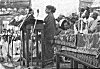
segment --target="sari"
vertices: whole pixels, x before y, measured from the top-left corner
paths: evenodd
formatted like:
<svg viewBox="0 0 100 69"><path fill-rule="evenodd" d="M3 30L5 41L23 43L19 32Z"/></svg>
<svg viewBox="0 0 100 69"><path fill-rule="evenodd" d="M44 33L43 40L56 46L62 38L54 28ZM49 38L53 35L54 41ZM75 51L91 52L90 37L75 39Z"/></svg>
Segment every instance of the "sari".
<svg viewBox="0 0 100 69"><path fill-rule="evenodd" d="M48 14L44 20L45 25L44 28L44 34L45 46L45 50L44 48L45 52L43 53L45 53L44 58L45 60L52 59L54 55L54 51L52 41L53 40L56 33L56 22L53 14Z"/></svg>

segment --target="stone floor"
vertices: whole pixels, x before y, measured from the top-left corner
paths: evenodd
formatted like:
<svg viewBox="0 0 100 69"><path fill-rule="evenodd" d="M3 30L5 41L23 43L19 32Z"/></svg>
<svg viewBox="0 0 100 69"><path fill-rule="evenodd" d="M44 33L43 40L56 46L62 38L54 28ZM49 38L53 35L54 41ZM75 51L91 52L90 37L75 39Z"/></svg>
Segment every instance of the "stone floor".
<svg viewBox="0 0 100 69"><path fill-rule="evenodd" d="M11 65L13 64L10 63L0 63L0 68L5 69L21 69L21 67L22 66L15 66L15 67ZM54 65L51 65L51 64L47 66L44 66L46 67L42 69L56 69L56 64L54 62ZM66 64L61 64L61 69L65 69L66 67L69 68L70 67L70 63ZM41 69L40 66L34 66L36 65L28 67L30 68L37 69ZM24 67L22 69L29 69L25 67ZM18 63L18 65L19 65L19 64Z"/></svg>
<svg viewBox="0 0 100 69"><path fill-rule="evenodd" d="M56 69L56 63L54 63L54 65L51 64L47 66L44 67L46 68L40 68L40 66L34 66L36 65L32 66L31 66L28 68L24 67L19 66L19 63L14 63L18 65L14 67L15 66L12 67L11 63L5 63L7 64L3 63L0 63L0 68L3 69L29 69L29 68L31 69L31 68L34 69ZM70 67L70 63L66 63L65 65L65 63L61 63L60 66L61 69L71 68ZM82 68L82 66L83 65L79 64L79 68ZM4 66L4 64L5 64L5 65Z"/></svg>

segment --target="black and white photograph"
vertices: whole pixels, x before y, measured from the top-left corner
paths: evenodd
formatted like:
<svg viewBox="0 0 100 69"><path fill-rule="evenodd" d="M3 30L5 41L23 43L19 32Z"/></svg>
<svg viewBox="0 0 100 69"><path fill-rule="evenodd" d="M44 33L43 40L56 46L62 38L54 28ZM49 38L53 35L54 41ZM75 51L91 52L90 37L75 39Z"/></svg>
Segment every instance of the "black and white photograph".
<svg viewBox="0 0 100 69"><path fill-rule="evenodd" d="M83 69L100 68L100 0L0 0L0 68L3 69Z"/></svg>

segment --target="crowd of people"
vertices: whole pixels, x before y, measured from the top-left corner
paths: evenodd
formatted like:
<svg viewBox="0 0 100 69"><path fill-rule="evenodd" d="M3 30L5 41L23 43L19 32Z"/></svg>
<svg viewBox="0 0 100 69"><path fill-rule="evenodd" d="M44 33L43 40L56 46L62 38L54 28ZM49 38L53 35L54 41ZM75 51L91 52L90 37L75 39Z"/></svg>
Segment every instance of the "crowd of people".
<svg viewBox="0 0 100 69"><path fill-rule="evenodd" d="M46 9L46 13L48 14L44 21L45 21L45 31L44 29L45 35L44 33L45 37L45 40L46 44L45 48L46 46L45 51L46 53L44 54L47 54L47 55L46 56L48 57L51 58L51 57L55 56L53 55L50 57L51 54L54 53L53 48L52 50L53 43L52 45L53 41L52 41L55 35L59 35L61 33L71 32L71 34L79 34L77 33L82 34L91 34L95 33L100 32L99 27L100 27L99 22L100 24L99 15L100 13L96 11L91 12L91 9L89 7L81 8L80 13L81 14L72 13L72 15L68 17L64 16L66 15L61 15L57 18L55 20L53 13L54 15L54 13L56 10L54 6L47 6Z"/></svg>
<svg viewBox="0 0 100 69"><path fill-rule="evenodd" d="M44 48L45 52L44 51L45 55L45 59L50 59L54 57L54 53L53 44L54 41L53 40L55 35L59 35L61 32L66 31L70 31L68 32L72 31L72 34L83 33L81 34L95 33L100 31L99 29L100 25L99 26L100 20L98 19L99 17L99 13L95 11L96 12L91 12L89 7L83 8L81 8L80 13L81 14L72 13L72 15L68 17L67 17L64 15L59 15L57 19L56 17L55 19L54 14L56 12L56 8L54 6L49 5L45 7L47 8L46 9L45 11L47 15L44 20L45 25L44 28L44 34L45 40L44 38L45 44L45 50ZM8 35L5 39L4 37L7 35L3 36L3 38L0 38L0 49L2 50L1 52L1 56L3 52L3 55L6 59L8 52L8 44L11 50L12 48L11 41L13 36L11 36L11 40L8 41ZM17 36L13 41L14 45L13 54L17 54L21 53L18 51L20 51L21 43L20 36Z"/></svg>
<svg viewBox="0 0 100 69"><path fill-rule="evenodd" d="M76 33L81 33L86 34L90 33L99 32L99 27L100 19L99 15L100 13L96 11L92 12L90 12L90 8L88 7L84 8L81 8L80 13L80 15L73 13L72 14L70 17L65 17L64 15L60 15L56 20L59 22L56 24L60 24L56 26L59 26L60 29L65 30L69 29L69 28L73 30L75 34L76 30L78 32Z"/></svg>
<svg viewBox="0 0 100 69"><path fill-rule="evenodd" d="M4 62L5 61L6 63L7 59L11 59L12 55L20 55L21 44L20 37L20 35L16 32L18 31L14 32L11 30L7 31L9 30L3 30L1 35L0 33L0 57L4 58L1 60L0 59L0 63L2 60ZM12 44L13 44L13 45L12 46ZM12 51L13 51L13 52L12 53Z"/></svg>

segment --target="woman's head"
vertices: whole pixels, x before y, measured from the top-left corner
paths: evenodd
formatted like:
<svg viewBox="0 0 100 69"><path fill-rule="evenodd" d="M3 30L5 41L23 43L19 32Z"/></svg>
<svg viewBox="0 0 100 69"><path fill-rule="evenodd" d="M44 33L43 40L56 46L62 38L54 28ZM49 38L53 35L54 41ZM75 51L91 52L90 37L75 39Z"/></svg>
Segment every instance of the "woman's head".
<svg viewBox="0 0 100 69"><path fill-rule="evenodd" d="M62 22L61 28L64 30L66 30L70 28L70 24L69 21L65 20Z"/></svg>
<svg viewBox="0 0 100 69"><path fill-rule="evenodd" d="M48 14L51 13L55 13L56 9L54 6L48 5L47 4L45 12Z"/></svg>

